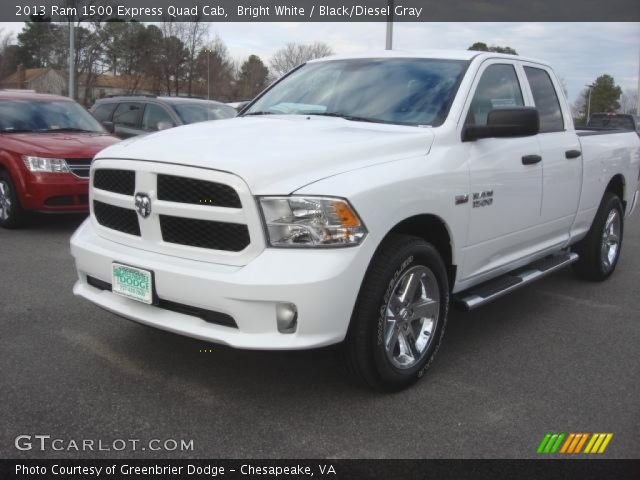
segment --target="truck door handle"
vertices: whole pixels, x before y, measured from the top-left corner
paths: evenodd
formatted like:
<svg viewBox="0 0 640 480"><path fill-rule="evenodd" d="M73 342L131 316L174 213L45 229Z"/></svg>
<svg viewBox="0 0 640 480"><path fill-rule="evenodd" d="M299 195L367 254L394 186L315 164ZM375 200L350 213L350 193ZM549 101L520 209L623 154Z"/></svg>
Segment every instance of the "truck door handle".
<svg viewBox="0 0 640 480"><path fill-rule="evenodd" d="M522 157L522 164L525 165L531 165L536 164L542 161L542 157L539 155L526 155Z"/></svg>
<svg viewBox="0 0 640 480"><path fill-rule="evenodd" d="M567 159L573 159L581 156L582 154L580 150L569 150L565 152L565 155Z"/></svg>

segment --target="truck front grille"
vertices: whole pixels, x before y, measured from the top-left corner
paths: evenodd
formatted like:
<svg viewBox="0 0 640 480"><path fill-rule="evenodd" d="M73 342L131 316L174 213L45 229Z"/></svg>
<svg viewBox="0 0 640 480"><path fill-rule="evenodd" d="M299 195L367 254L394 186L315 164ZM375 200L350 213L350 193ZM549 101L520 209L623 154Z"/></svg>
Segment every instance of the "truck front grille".
<svg viewBox="0 0 640 480"><path fill-rule="evenodd" d="M237 252L241 251L249 245L250 241L247 225L177 217L164 215L160 215L160 224L163 240L166 242L189 246L219 250Z"/></svg>
<svg viewBox="0 0 640 480"><path fill-rule="evenodd" d="M101 236L140 249L183 258L232 266L242 266L261 253L264 246L262 226L257 206L247 185L238 177L230 173L170 163L121 159L96 159L91 168L92 187L91 194L92 219Z"/></svg>
<svg viewBox="0 0 640 480"><path fill-rule="evenodd" d="M135 211L119 207L94 200L93 205L94 214L99 224L105 227L124 233L137 236L141 236L137 215Z"/></svg>
<svg viewBox="0 0 640 480"><path fill-rule="evenodd" d="M135 191L135 172L128 170L104 169L95 170L93 184L94 187L102 190L125 195L133 195Z"/></svg>
<svg viewBox="0 0 640 480"><path fill-rule="evenodd" d="M232 187L223 184L190 178L162 174L158 176L157 184L158 190L158 199L174 202L192 204L233 208L242 208L240 199L237 193Z"/></svg>

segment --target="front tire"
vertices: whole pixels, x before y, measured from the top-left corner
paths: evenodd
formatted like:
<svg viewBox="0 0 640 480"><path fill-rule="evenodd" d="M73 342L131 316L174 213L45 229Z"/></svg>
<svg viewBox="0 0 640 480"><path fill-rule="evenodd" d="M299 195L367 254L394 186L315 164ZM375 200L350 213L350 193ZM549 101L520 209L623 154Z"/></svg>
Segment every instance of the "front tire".
<svg viewBox="0 0 640 480"><path fill-rule="evenodd" d="M21 208L14 185L10 176L6 171L0 171L0 227L11 229L18 228L23 224L25 215L24 210Z"/></svg>
<svg viewBox="0 0 640 480"><path fill-rule="evenodd" d="M579 254L579 260L573 264L575 273L583 279L591 281L602 281L608 278L615 270L619 257L622 245L624 225L624 213L620 197L606 191L587 236L574 247L574 251Z"/></svg>
<svg viewBox="0 0 640 480"><path fill-rule="evenodd" d="M422 376L431 363L439 347L444 332L449 306L449 286L446 267L438 251L430 244L417 237L405 235L393 235L384 241L374 258L365 276L352 317L346 344L347 359L352 371L361 382L376 390L395 391L409 386Z"/></svg>

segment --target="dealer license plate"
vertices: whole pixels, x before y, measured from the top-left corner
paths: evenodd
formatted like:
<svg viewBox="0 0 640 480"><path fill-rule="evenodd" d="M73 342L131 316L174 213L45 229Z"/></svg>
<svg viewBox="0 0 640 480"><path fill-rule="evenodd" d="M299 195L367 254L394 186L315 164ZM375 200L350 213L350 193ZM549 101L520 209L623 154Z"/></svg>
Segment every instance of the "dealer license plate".
<svg viewBox="0 0 640 480"><path fill-rule="evenodd" d="M151 271L116 263L112 263L112 289L113 293L132 299L148 304L153 304L153 277Z"/></svg>

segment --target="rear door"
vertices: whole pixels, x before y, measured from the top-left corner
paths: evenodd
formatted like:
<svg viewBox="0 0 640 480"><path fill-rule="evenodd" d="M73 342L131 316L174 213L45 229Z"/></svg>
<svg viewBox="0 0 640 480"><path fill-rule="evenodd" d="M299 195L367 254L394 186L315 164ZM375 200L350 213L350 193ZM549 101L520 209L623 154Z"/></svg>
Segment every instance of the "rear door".
<svg viewBox="0 0 640 480"><path fill-rule="evenodd" d="M132 137L144 133L141 129L142 112L144 107L143 103L139 102L121 102L113 113L112 121L114 125L114 131L115 135L122 139Z"/></svg>
<svg viewBox="0 0 640 480"><path fill-rule="evenodd" d="M463 272L463 277L470 280L497 270L535 251L538 240L535 230L539 224L542 193L542 166L539 162L540 148L535 136L510 138L487 138L463 143L469 163L470 186L468 204L470 220ZM522 72L511 60L495 59L484 62L475 78L471 97L467 102L464 112L464 125L486 125L488 112L495 109L525 106L524 81Z"/></svg>
<svg viewBox="0 0 640 480"><path fill-rule="evenodd" d="M573 129L568 107L564 98L559 92L561 87L552 71L547 67L536 64L531 64L524 62L523 66L534 105L538 109L540 117L540 132L538 136L542 158L543 186L541 217L541 233L549 244L560 244L568 239L570 228L577 212L582 185L582 165L581 147L578 137Z"/></svg>

